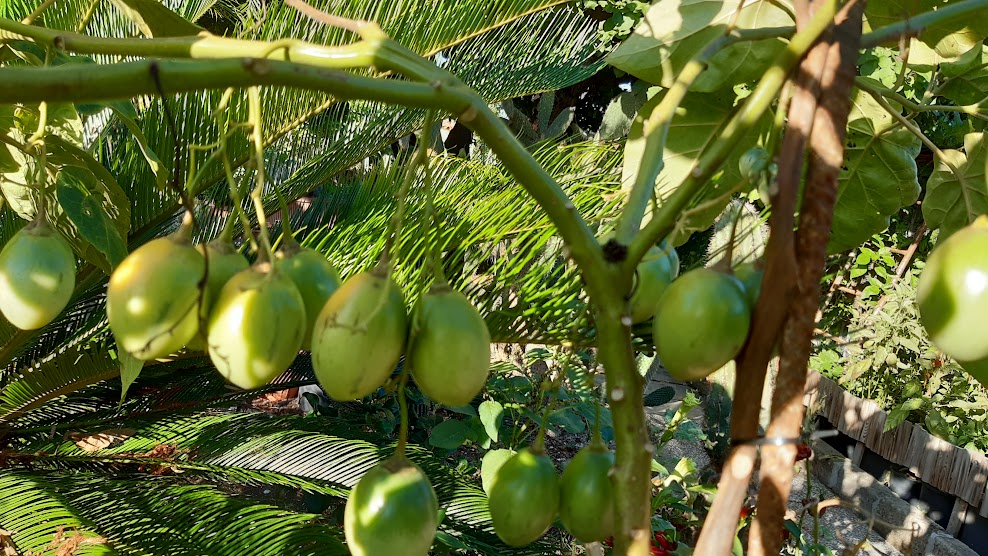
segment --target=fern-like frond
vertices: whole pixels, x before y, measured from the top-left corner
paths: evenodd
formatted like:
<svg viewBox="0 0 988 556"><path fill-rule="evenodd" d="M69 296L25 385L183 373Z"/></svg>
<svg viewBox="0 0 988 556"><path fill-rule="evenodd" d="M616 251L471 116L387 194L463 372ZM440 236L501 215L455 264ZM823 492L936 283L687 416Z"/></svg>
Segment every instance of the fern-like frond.
<svg viewBox="0 0 988 556"><path fill-rule="evenodd" d="M20 495L0 498L0 526L9 527L4 521L8 513L20 508L36 511L46 506L54 506L53 512L72 515L88 526L86 530L96 532L106 541L101 554L183 555L198 556L206 554L218 556L269 555L346 555L347 551L341 542L339 528L319 522L318 515L294 512L263 503L255 503L206 485L185 484L172 478L157 478L149 475L136 478L115 478L82 472L60 474L5 470L0 472L0 484L6 484ZM13 540L20 547L37 538L51 538L56 528L34 514L33 538L14 528ZM35 541L34 548L44 548Z"/></svg>

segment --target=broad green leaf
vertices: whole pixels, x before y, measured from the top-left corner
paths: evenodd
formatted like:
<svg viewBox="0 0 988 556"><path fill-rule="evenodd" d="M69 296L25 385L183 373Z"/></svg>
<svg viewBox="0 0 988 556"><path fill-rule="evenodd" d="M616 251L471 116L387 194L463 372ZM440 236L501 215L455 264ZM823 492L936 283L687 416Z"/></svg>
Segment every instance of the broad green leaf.
<svg viewBox="0 0 988 556"><path fill-rule="evenodd" d="M607 63L644 80L667 88L672 85L685 65L712 41L723 35L726 28L734 19L739 4L735 2L712 2L708 0L661 0L651 6L645 17L633 34L608 56ZM693 85L695 91L710 92L739 83L757 80L785 45L780 39L738 43L722 50L712 57L705 71ZM737 18L737 28L747 29L793 25L793 21L787 12L769 1L762 0L745 4Z"/></svg>
<svg viewBox="0 0 988 556"><path fill-rule="evenodd" d="M944 57L956 57L978 45L988 36L988 18L978 15L959 20L954 20L925 27L919 35L919 39ZM865 13L869 28L874 29L900 21L903 19L958 3L962 0L879 0L867 3Z"/></svg>
<svg viewBox="0 0 988 556"><path fill-rule="evenodd" d="M935 167L927 183L927 190L922 209L927 225L932 229L940 228L940 240L944 239L958 230L973 222L979 215L988 213L988 184L986 184L986 169L988 144L984 140L984 132L965 134L964 143L964 152L951 149L942 151L946 160L937 160ZM956 168L958 175L948 168L946 162Z"/></svg>
<svg viewBox="0 0 988 556"><path fill-rule="evenodd" d="M149 38L192 36L196 35L203 31L202 27L188 21L170 10L156 0L110 0L113 4L127 17L135 23L142 34Z"/></svg>
<svg viewBox="0 0 988 556"><path fill-rule="evenodd" d="M506 449L489 450L484 456L482 460L481 466L482 486L485 492L489 492L497 472L504 463L516 453L514 450Z"/></svg>
<svg viewBox="0 0 988 556"><path fill-rule="evenodd" d="M470 426L462 420L447 420L434 427L429 439L429 444L438 447L453 450L472 438L473 432Z"/></svg>
<svg viewBox="0 0 988 556"><path fill-rule="evenodd" d="M967 50L951 56L944 55L917 39L912 39L910 45L908 64L910 68L920 72L929 72L938 69L947 77L953 77L981 67L983 56L983 46L980 42Z"/></svg>
<svg viewBox="0 0 988 556"><path fill-rule="evenodd" d="M657 87L650 88L642 81L636 81L631 91L620 93L609 102L604 112L598 135L601 140L608 141L622 139L628 135L636 115L640 111L650 95L658 91Z"/></svg>
<svg viewBox="0 0 988 556"><path fill-rule="evenodd" d="M842 252L856 247L878 232L888 227L889 217L900 209L915 202L920 193L915 158L919 153L921 145L920 140L906 130L899 128L893 117L884 110L870 95L859 90L854 91L845 144L845 160L839 178L839 188L835 207L832 233L828 249L830 253Z"/></svg>
<svg viewBox="0 0 988 556"><path fill-rule="evenodd" d="M126 243L104 211L98 195L89 192L100 189L96 176L89 170L75 166L64 166L58 174L56 186L59 204L78 231L80 236L106 256L111 268L115 268L127 255Z"/></svg>
<svg viewBox="0 0 988 556"><path fill-rule="evenodd" d="M704 147L714 139L734 109L734 92L729 90L715 93L692 93L684 99L672 120L663 155L664 166L658 177L655 195L660 201L675 191L691 171ZM690 208L703 203L704 209L690 211L682 215L669 241L675 246L684 243L693 232L706 229L711 225L730 200L732 191L742 180L739 168L739 160L744 151L757 143L762 132L771 121L771 112L766 112L761 121L732 152L723 165L722 171L704 187ZM633 123L626 146L622 178L623 187L628 188L636 179L644 148L643 123L665 96L664 90L647 101ZM750 184L738 192L746 192L754 186Z"/></svg>
<svg viewBox="0 0 988 556"><path fill-rule="evenodd" d="M959 105L971 105L983 102L988 90L988 66L982 65L977 65L945 82L939 94ZM982 46L981 60L988 60L988 46Z"/></svg>
<svg viewBox="0 0 988 556"><path fill-rule="evenodd" d="M586 430L586 424L572 409L567 407L553 411L550 415L548 420L550 424L558 426L562 428L567 432L573 434L577 434Z"/></svg>
<svg viewBox="0 0 988 556"><path fill-rule="evenodd" d="M504 413L504 409L500 402L492 400L486 400L479 405L479 417L489 438L495 442L499 439L499 427L503 419Z"/></svg>
<svg viewBox="0 0 988 556"><path fill-rule="evenodd" d="M122 384L121 397L121 404L125 401L127 392L132 383L137 379L144 366L145 361L135 358L123 349L117 349L116 351L120 368L120 376Z"/></svg>

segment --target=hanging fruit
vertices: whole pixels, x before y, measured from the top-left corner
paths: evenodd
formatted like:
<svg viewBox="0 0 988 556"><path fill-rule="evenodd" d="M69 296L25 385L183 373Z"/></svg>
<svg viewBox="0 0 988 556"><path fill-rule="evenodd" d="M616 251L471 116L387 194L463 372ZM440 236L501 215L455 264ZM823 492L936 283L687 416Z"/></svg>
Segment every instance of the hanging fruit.
<svg viewBox="0 0 988 556"><path fill-rule="evenodd" d="M601 541L613 535L614 525L614 515L613 488L609 474L614 464L614 455L601 443L594 443L581 449L565 468L561 480L560 517L563 524L574 537L584 543Z"/></svg>
<svg viewBox="0 0 988 556"><path fill-rule="evenodd" d="M443 284L434 287L421 299L416 309L414 341L409 350L412 375L420 389L434 401L449 406L463 406L473 400L485 386L489 373L491 351L490 346L491 339L485 321L477 310L464 295Z"/></svg>
<svg viewBox="0 0 988 556"><path fill-rule="evenodd" d="M305 309L301 295L291 280L265 262L238 273L225 284L210 315L208 326L208 341L210 358L217 369L229 382L245 389L260 387L283 373L295 359L301 347L305 324Z"/></svg>
<svg viewBox="0 0 988 556"><path fill-rule="evenodd" d="M528 448L520 451L499 468L489 492L489 507L495 531L498 537L509 546L519 547L531 544L545 533L555 520L559 507L560 490L559 478L552 462L543 452Z"/></svg>
<svg viewBox="0 0 988 556"><path fill-rule="evenodd" d="M341 285L341 279L335 267L320 252L300 247L293 239L275 254L275 266L284 275L291 279L301 293L307 316L306 326L303 342L303 349L310 349L313 332L317 318L331 296Z"/></svg>
<svg viewBox="0 0 988 556"><path fill-rule="evenodd" d="M45 222L43 218L39 218L18 231L4 246L0 254L0 311L11 324L23 330L34 330L49 324L68 304L75 286L75 256L66 241Z"/></svg>
<svg viewBox="0 0 988 556"><path fill-rule="evenodd" d="M191 243L188 227L184 225L176 234L150 241L128 255L113 272L108 283L106 307L110 327L119 346L138 359L149 360L167 356L187 344L197 334L201 291L198 286L205 272L205 260Z"/></svg>
<svg viewBox="0 0 988 556"><path fill-rule="evenodd" d="M353 556L427 556L438 528L438 500L429 480L422 471L403 456L398 455L376 466L364 475L350 493L344 512L344 527L347 544Z"/></svg>
<svg viewBox="0 0 988 556"><path fill-rule="evenodd" d="M319 382L330 396L341 401L355 400L368 395L384 384L393 372L404 349L407 333L407 318L404 300L398 285L389 276L385 265L349 278L330 298L318 316L312 337L312 363Z"/></svg>
<svg viewBox="0 0 988 556"><path fill-rule="evenodd" d="M637 267L634 292L629 302L632 321L638 323L646 321L653 317L658 303L666 289L679 274L679 260L674 248L651 247Z"/></svg>
<svg viewBox="0 0 988 556"><path fill-rule="evenodd" d="M751 312L743 285L735 276L706 268L699 268L686 273L671 284L659 302L653 324L653 336L660 361L672 376L679 380L699 380L720 368L735 357L745 342L750 326Z"/></svg>

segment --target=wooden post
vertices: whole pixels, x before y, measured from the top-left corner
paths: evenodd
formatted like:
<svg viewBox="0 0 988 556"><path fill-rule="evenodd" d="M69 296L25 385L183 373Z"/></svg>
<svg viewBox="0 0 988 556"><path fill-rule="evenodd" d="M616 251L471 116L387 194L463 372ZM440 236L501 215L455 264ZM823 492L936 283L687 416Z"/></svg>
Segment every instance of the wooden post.
<svg viewBox="0 0 988 556"><path fill-rule="evenodd" d="M952 536L957 537L960 532L961 528L967 521L967 515L969 507L968 503L959 498L955 498L955 502L953 506L948 524L945 531Z"/></svg>

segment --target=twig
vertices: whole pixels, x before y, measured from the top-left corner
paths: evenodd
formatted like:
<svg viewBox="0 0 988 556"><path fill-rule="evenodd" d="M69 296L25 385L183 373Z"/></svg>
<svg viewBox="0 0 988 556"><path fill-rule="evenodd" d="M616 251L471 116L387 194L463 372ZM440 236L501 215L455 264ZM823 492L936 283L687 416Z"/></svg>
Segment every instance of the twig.
<svg viewBox="0 0 988 556"><path fill-rule="evenodd" d="M371 22L350 19L330 14L314 7L303 0L285 0L286 4L294 8L314 21L320 22L335 27L351 31L360 35L363 29Z"/></svg>

